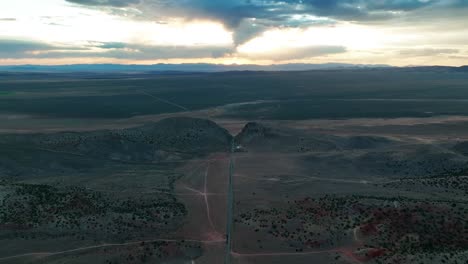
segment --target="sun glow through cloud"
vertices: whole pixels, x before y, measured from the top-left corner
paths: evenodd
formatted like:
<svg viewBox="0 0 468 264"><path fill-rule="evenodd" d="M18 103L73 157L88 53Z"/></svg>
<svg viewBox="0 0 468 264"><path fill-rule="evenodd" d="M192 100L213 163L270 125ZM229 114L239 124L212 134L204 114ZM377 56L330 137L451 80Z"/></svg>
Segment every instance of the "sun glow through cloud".
<svg viewBox="0 0 468 264"><path fill-rule="evenodd" d="M197 21L185 22L181 19L170 24L161 24L156 22L142 21L133 21L125 17L114 16L98 10L91 10L69 6L65 6L52 10L39 10L37 14L33 16L29 15L20 17L12 23L0 23L0 33L2 37L21 39L29 39L66 45L81 45L90 42L111 42L134 43L152 45L176 45L180 46L203 45L230 45L232 41L232 33L227 31L220 23L205 21ZM65 14L66 19L62 18Z"/></svg>
<svg viewBox="0 0 468 264"><path fill-rule="evenodd" d="M313 27L306 29L276 29L268 31L258 37L253 39L239 47L238 51L242 53L267 53L274 52L289 48L297 48L309 46L334 46L332 45L346 46L351 49L366 49L379 47L389 42L389 36L374 28L347 24L329 27Z"/></svg>

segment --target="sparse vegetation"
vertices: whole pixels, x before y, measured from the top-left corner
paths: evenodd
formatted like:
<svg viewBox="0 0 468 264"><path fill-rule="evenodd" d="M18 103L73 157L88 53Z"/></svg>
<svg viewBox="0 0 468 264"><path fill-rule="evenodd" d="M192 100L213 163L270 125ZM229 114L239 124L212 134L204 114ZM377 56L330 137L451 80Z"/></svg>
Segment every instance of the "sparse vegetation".
<svg viewBox="0 0 468 264"><path fill-rule="evenodd" d="M82 239L104 239L118 241L122 239L131 239L146 236L150 234L156 235L178 227L186 214L184 205L176 201L175 197L168 195L155 195L151 198L115 198L110 195L81 188L73 187L61 189L46 185L16 184L3 184L1 188L3 194L0 200L0 226L13 232L2 235L6 238L17 235L25 239L30 239L40 237L53 237L70 236Z"/></svg>
<svg viewBox="0 0 468 264"><path fill-rule="evenodd" d="M467 264L468 172L466 87L468 76L465 72L416 68L412 69L374 69L294 72L232 72L228 73L160 75L149 74L123 76L111 74L31 74L32 81L24 82L22 73L2 73L0 100L0 119L5 122L0 129L0 251L0 262L15 263L103 263L107 264L142 263L189 263L203 256L203 262L216 261L226 255L240 263L293 263L296 258L310 263L431 264ZM229 198L233 198L234 218L226 214ZM234 220L229 237L225 223ZM230 238L230 251L226 250L226 238Z"/></svg>
<svg viewBox="0 0 468 264"><path fill-rule="evenodd" d="M248 212L240 212L236 218L236 222L250 227L256 232L265 232L278 239L282 240L296 251L301 252L314 249L342 248L343 242L352 238L354 242L348 242L350 250L359 248L371 249L373 255L367 255L368 260L378 259L380 262L395 255L447 253L456 253L466 249L467 243L468 226L465 220L468 216L468 208L462 203L446 203L426 201L417 201L404 198L386 199L353 195L353 196L340 197L327 195L321 198L306 198L287 202L288 207L263 210L258 209Z"/></svg>

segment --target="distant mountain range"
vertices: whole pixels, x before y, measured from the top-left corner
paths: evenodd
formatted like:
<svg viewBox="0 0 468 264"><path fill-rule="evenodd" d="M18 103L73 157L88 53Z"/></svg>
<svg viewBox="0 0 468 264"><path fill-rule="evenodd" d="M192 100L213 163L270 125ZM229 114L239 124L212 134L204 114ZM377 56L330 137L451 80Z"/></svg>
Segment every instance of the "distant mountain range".
<svg viewBox="0 0 468 264"><path fill-rule="evenodd" d="M0 66L0 71L29 72L213 72L236 71L293 71L316 70L339 69L362 68L377 68L392 67L387 65L363 65L332 63L328 63L326 64L280 64L263 66L265 65L233 65L211 64L165 64L143 65L104 64L84 64L62 65L46 66L48 65L29 65L7 66Z"/></svg>
<svg viewBox="0 0 468 264"><path fill-rule="evenodd" d="M385 68L412 70L413 69L417 70L448 71L459 71L468 72L468 66L455 67L437 66L421 66L397 67L381 64L349 64L337 63L315 64L287 64L265 65L234 65L212 64L164 64L142 65L108 64L83 64L61 65L22 65L0 66L0 71L7 72L39 72L60 73L73 72L94 73L98 72L105 73L117 72L134 73L167 73L190 72L196 73L205 72L251 71L296 71L319 70L359 69L387 69Z"/></svg>

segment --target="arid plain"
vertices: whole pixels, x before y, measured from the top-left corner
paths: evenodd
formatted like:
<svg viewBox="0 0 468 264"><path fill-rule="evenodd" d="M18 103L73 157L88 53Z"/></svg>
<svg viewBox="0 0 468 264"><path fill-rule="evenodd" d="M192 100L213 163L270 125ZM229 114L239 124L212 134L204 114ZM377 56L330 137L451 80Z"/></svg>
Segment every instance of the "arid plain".
<svg viewBox="0 0 468 264"><path fill-rule="evenodd" d="M2 73L0 81L0 227L0 263L337 263L467 263L468 235L468 73L458 68L408 68L404 69L374 69L289 72L238 72L199 74L32 74L26 79L23 73Z"/></svg>

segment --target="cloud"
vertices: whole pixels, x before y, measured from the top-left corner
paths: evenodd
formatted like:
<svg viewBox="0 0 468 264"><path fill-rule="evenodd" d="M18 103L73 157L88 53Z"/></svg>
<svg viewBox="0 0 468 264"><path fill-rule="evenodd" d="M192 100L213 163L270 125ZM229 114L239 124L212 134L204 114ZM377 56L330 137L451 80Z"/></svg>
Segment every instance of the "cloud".
<svg viewBox="0 0 468 264"><path fill-rule="evenodd" d="M460 52L458 49L447 49L427 48L416 49L412 48L414 49L404 49L399 51L400 55L415 57L421 57L434 56L441 55L456 54Z"/></svg>
<svg viewBox="0 0 468 264"><path fill-rule="evenodd" d="M325 16L340 19L354 19L358 20L379 19L387 18L395 15L395 11L409 11L425 7L449 0L67 0L69 2L93 6L136 7L144 13L161 17L168 16L179 16L189 18L210 18L224 21L226 26L233 27L237 27L241 21L247 18L253 18L264 19L274 21L287 21L287 17L291 15L305 14L319 16ZM459 4L466 1L461 0L457 0L450 5Z"/></svg>
<svg viewBox="0 0 468 264"><path fill-rule="evenodd" d="M6 59L25 58L107 58L121 59L142 60L200 58L217 58L222 57L233 52L232 47L200 45L202 46L158 46L131 44L112 42L106 43L92 42L84 46L77 46L73 47L52 45L44 43L31 41L5 40L0 40L0 58Z"/></svg>
<svg viewBox="0 0 468 264"><path fill-rule="evenodd" d="M164 21L176 17L189 20L196 19L221 21L228 29L234 31L234 40L235 44L241 44L269 29L281 27L306 27L311 25L328 23L333 24L337 21L355 21L362 22L379 21L397 17L408 16L414 11L441 4L448 6L462 5L466 1L462 0L66 0L73 3L97 7L115 7L113 13L119 13L118 8L124 7L139 11L131 14L136 19L140 19L156 21Z"/></svg>
<svg viewBox="0 0 468 264"><path fill-rule="evenodd" d="M53 47L44 43L31 41L15 40L4 40L0 39L0 58L11 58L26 57L29 51L38 50L47 50Z"/></svg>
<svg viewBox="0 0 468 264"><path fill-rule="evenodd" d="M261 33L267 30L270 27L259 23L254 23L254 21L244 21L239 24L238 28L234 31L233 36L233 40L236 45L242 44L243 43L251 39Z"/></svg>
<svg viewBox="0 0 468 264"><path fill-rule="evenodd" d="M107 57L121 59L144 60L171 59L200 58L218 58L223 56L232 52L232 48L220 46L160 46L138 45L124 45L124 48L117 48L109 49L103 52L90 52L85 55L89 57ZM54 54L48 54L49 57Z"/></svg>
<svg viewBox="0 0 468 264"><path fill-rule="evenodd" d="M34 39L48 42L12 40L0 40L0 58L119 58L131 60L148 60L180 58L223 58L227 61L260 59L265 60L288 60L310 58L321 59L328 55L346 52L344 60L359 52L373 53L383 51L388 55L400 59L405 56L420 60L433 56L439 58L461 55L466 43L465 24L468 5L468 0L66 0L69 4L55 3L45 8L39 19L31 19L18 11L17 22L8 15L16 12L4 12L0 21L3 38ZM278 31L277 37L265 40L265 33ZM382 60L392 59L381 55ZM243 50L248 43L249 50ZM253 41L264 38L262 42ZM356 62L361 59L356 55Z"/></svg>
<svg viewBox="0 0 468 264"><path fill-rule="evenodd" d="M104 6L123 7L128 6L134 4L136 4L140 2L140 0L66 0L69 2L83 5L98 6Z"/></svg>
<svg viewBox="0 0 468 264"><path fill-rule="evenodd" d="M333 54L343 53L346 52L346 48L342 46L306 46L304 47L291 47L287 48L268 51L245 52L241 52L240 55L251 59L261 59L282 61L302 59L306 59Z"/></svg>
<svg viewBox="0 0 468 264"><path fill-rule="evenodd" d="M105 42L103 43L97 43L97 47L104 49L122 49L126 47L127 45L125 43L117 42Z"/></svg>
<svg viewBox="0 0 468 264"><path fill-rule="evenodd" d="M385 10L402 11L406 11L413 10L428 6L441 1L433 0L381 0L377 1L367 1L366 6L368 9L373 10Z"/></svg>
<svg viewBox="0 0 468 264"><path fill-rule="evenodd" d="M177 59L218 58L233 56L241 56L248 59L286 60L303 59L326 55L346 52L346 48L341 46L315 46L293 47L265 51L245 52L236 52L235 46L212 46L208 45L190 46L158 46L135 44L129 44L117 42L91 42L84 46L61 46L38 42L30 41L8 40L0 40L0 58L7 59L19 59L23 58L46 59L69 58L106 58L132 60L152 60Z"/></svg>

